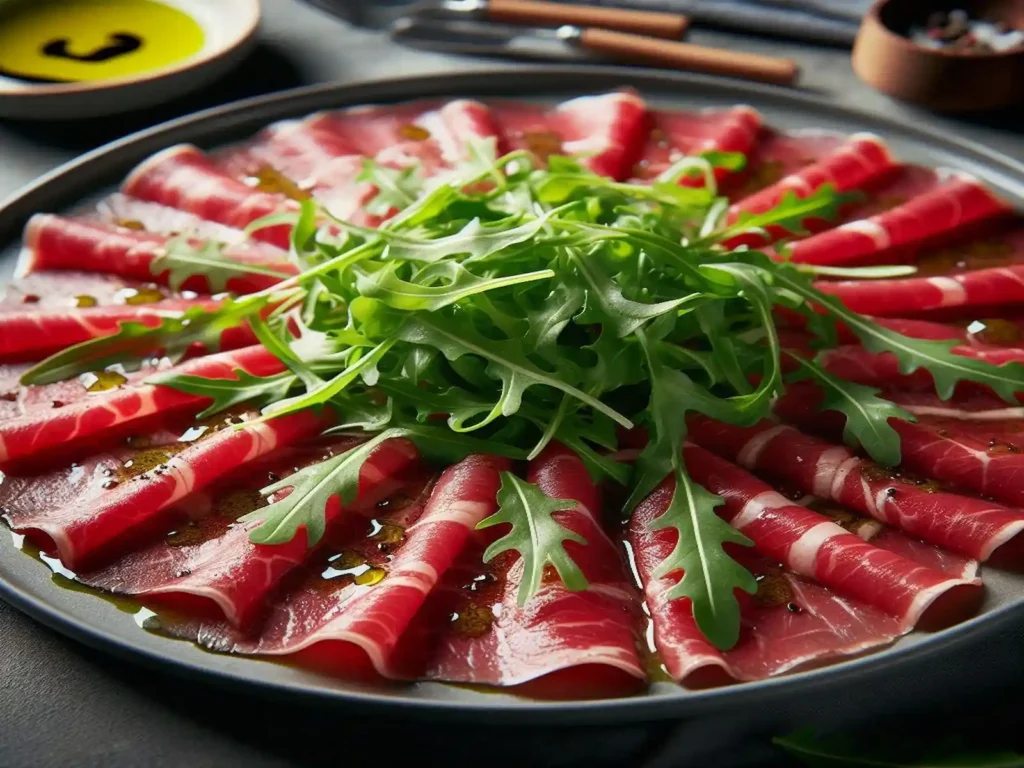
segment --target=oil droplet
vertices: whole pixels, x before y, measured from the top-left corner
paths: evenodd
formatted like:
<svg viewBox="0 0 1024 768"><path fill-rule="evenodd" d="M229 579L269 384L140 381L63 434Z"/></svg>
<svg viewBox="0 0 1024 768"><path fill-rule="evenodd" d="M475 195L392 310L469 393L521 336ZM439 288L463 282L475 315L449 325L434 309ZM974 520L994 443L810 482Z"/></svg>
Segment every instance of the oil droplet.
<svg viewBox="0 0 1024 768"><path fill-rule="evenodd" d="M128 382L127 377L117 371L104 371L92 372L83 374L79 377L81 382L88 392L100 392L114 389Z"/></svg>
<svg viewBox="0 0 1024 768"><path fill-rule="evenodd" d="M151 444L150 438L146 436L130 436L126 438L126 442L129 447L142 449L143 448L148 448Z"/></svg>
<svg viewBox="0 0 1024 768"><path fill-rule="evenodd" d="M968 327L968 334L982 343L999 346L1015 346L1021 341L1021 331L1018 325L1010 321L999 318L993 318L973 322Z"/></svg>
<svg viewBox="0 0 1024 768"><path fill-rule="evenodd" d="M787 603L787 610L792 613L801 613L803 609L796 603L791 601L791 602Z"/></svg>
<svg viewBox="0 0 1024 768"><path fill-rule="evenodd" d="M258 489L239 489L226 494L220 497L215 501L212 513L222 518L228 518L232 520L236 520L266 505L266 500Z"/></svg>
<svg viewBox="0 0 1024 768"><path fill-rule="evenodd" d="M483 636L490 630L495 618L493 612L490 607L474 602L469 602L458 611L451 614L449 618L453 629L459 636L474 638Z"/></svg>
<svg viewBox="0 0 1024 768"><path fill-rule="evenodd" d="M134 306L155 303L164 299L164 294L159 290L155 288L128 288L118 292L117 298L125 304Z"/></svg>
<svg viewBox="0 0 1024 768"><path fill-rule="evenodd" d="M370 531L367 537L377 542L378 549L387 549L402 543L405 538L405 530L400 526L388 523L382 523L375 519L370 520Z"/></svg>
<svg viewBox="0 0 1024 768"><path fill-rule="evenodd" d="M398 133L405 139L416 141L423 141L429 139L431 135L430 131L423 127L412 123L400 126Z"/></svg>
<svg viewBox="0 0 1024 768"><path fill-rule="evenodd" d="M779 567L757 575L758 588L752 599L755 604L761 607L774 607L791 602L794 596L790 583Z"/></svg>
<svg viewBox="0 0 1024 768"><path fill-rule="evenodd" d="M561 138L557 133L550 131L529 131L524 133L522 137L527 149L534 154L538 156L541 160L545 160L552 155L562 154L562 143Z"/></svg>
<svg viewBox="0 0 1024 768"><path fill-rule="evenodd" d="M202 426L193 426L186 430L179 438L179 442L193 442L200 439L211 427L204 425Z"/></svg>
<svg viewBox="0 0 1024 768"><path fill-rule="evenodd" d="M311 197L310 193L272 167L268 166L261 166L250 179L252 179L251 185L263 192L280 194L297 201L307 200Z"/></svg>
<svg viewBox="0 0 1024 768"><path fill-rule="evenodd" d="M137 231L145 231L146 227L141 221L133 219L118 219L116 222L117 226L127 229Z"/></svg>
<svg viewBox="0 0 1024 768"><path fill-rule="evenodd" d="M171 458L169 453L159 449L148 449L139 452L129 459L123 462L120 474L122 480L136 478L142 479L147 472L167 462Z"/></svg>
<svg viewBox="0 0 1024 768"><path fill-rule="evenodd" d="M382 568L378 567L371 567L366 570L356 575L354 579L355 583L361 586L370 586L375 585L384 579L386 575L386 571Z"/></svg>
<svg viewBox="0 0 1024 768"><path fill-rule="evenodd" d="M1020 448L1012 443L1000 441L994 438L990 440L987 452L990 455L1003 455L1020 453Z"/></svg>
<svg viewBox="0 0 1024 768"><path fill-rule="evenodd" d="M177 570L174 574L176 578L183 578L188 576L192 574L192 570L188 568L184 568Z"/></svg>
<svg viewBox="0 0 1024 768"><path fill-rule="evenodd" d="M650 136L651 140L657 143L661 147L666 149L669 145L669 139L667 133L663 130L659 128L653 128L650 132Z"/></svg>
<svg viewBox="0 0 1024 768"><path fill-rule="evenodd" d="M87 295L79 295L75 297L75 306L79 308L97 307L98 302L95 297Z"/></svg>
<svg viewBox="0 0 1024 768"><path fill-rule="evenodd" d="M189 522L179 529L168 533L165 540L169 547L178 547L191 546L201 543L206 540L205 533L200 525L195 522Z"/></svg>

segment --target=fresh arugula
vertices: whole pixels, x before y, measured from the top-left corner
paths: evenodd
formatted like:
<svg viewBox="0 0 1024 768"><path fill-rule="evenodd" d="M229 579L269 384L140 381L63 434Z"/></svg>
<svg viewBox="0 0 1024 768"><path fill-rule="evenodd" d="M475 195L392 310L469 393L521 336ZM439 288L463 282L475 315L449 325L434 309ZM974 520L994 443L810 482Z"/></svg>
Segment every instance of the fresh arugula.
<svg viewBox="0 0 1024 768"><path fill-rule="evenodd" d="M262 409L264 420L308 408L336 414L331 434L358 434L364 442L266 488L274 502L250 515L252 541L276 545L304 530L311 545L324 534L326 502L337 494L347 504L357 492L359 472L374 450L391 438L412 439L424 455L449 463L475 451L527 459L557 439L577 453L595 479L625 485L627 514L667 477L675 488L669 506L651 525L676 531L677 545L656 571L661 576L680 574L669 595L691 600L698 627L714 645L727 649L739 635L737 591L755 591L754 579L725 549L750 543L715 514L720 499L691 480L685 462L686 415L691 412L743 426L765 418L786 382L809 377L824 393L823 407L846 415L846 440L882 464L899 462L899 438L889 420L913 418L872 389L840 380L819 359L803 361L785 376L775 314L781 308L801 314L813 349L833 347L839 321L872 352L894 354L901 371L927 370L944 398L962 381L985 384L1008 400L1024 387L1024 364L994 365L952 353L953 342L912 339L876 325L815 288L815 277L888 277L906 273L907 267L831 268L789 263L780 247L773 257L735 245L740 234L805 234L810 220L833 219L850 199L827 184L805 197L790 192L771 210L734 215L715 187L717 168L739 168L743 158L727 154L681 159L648 185L618 182L595 175L570 158L548 157L545 168L526 150L498 157L493 140L467 142L464 161L427 180L418 167L389 168L367 159L358 178L376 188L367 210L386 219L376 230L337 219L311 200L250 224L248 232L271 226L290 227L289 257L299 270L264 291L163 319L157 327L125 322L115 335L69 348L36 366L22 378L27 384L52 382L117 363L128 366L154 354L179 359L197 343L215 351L225 330L246 325L287 370L266 378L239 371L234 378L213 381L168 371L148 379L210 399L204 414L239 405ZM488 552L518 551L527 566L519 600L527 600L551 571L571 589L587 585L571 554L580 538L558 523L571 501L549 499L537 488L506 473L491 526L507 522L513 529ZM233 277L264 268L234 263L213 245L170 248L153 266L179 287L193 275L222 290ZM619 430L643 426L650 440L633 465L613 461Z"/></svg>
<svg viewBox="0 0 1024 768"><path fill-rule="evenodd" d="M577 501L550 498L538 487L522 480L510 472L501 472L501 488L497 493L498 511L478 524L477 530L504 524L511 524L511 530L488 547L483 556L485 563L506 552L517 551L523 559L524 573L517 595L518 605L523 606L539 591L547 566L552 566L565 586L571 591L582 591L588 587L588 580L564 548L564 542L571 541L583 545L587 543L584 537L561 524L553 515L558 512L572 510L578 506Z"/></svg>
<svg viewBox="0 0 1024 768"><path fill-rule="evenodd" d="M173 290L179 291L187 280L194 275L202 275L205 279L209 293L227 292L230 280L244 274L255 274L283 280L291 275L267 267L228 258L224 254L223 246L213 241L206 241L197 245L191 245L185 237L178 237L169 241L164 248L151 262L150 269L154 276L166 274L167 285Z"/></svg>

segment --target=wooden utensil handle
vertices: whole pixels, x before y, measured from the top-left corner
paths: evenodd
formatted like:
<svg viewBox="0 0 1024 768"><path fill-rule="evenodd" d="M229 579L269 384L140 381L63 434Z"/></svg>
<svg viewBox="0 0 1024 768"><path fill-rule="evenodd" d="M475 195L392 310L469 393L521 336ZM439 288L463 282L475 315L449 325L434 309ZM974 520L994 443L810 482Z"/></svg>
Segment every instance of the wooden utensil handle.
<svg viewBox="0 0 1024 768"><path fill-rule="evenodd" d="M488 0L486 14L489 21L540 26L569 25L609 29L663 38L681 38L689 23L686 17L676 14L651 12L527 0Z"/></svg>
<svg viewBox="0 0 1024 768"><path fill-rule="evenodd" d="M578 44L588 49L632 63L643 62L671 68L732 76L764 82L787 85L795 82L799 73L799 66L792 60L663 40L601 29L589 28L582 30Z"/></svg>

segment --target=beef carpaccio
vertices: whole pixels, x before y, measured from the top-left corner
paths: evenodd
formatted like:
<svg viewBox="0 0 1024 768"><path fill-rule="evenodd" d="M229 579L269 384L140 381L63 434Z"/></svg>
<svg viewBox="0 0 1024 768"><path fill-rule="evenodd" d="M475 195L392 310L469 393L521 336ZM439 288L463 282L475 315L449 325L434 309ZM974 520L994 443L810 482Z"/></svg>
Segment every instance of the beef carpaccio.
<svg viewBox="0 0 1024 768"><path fill-rule="evenodd" d="M812 357L832 376L876 389L902 444L901 464L883 467L860 450L815 383L792 384L766 419L741 425L691 413L678 446L698 492L715 494L724 554L750 578L735 587L739 632L724 643L698 627L704 606L684 587L691 575L663 563L700 546L666 521L681 490L673 477L655 478L624 520L619 492L591 471L598 457L566 439L519 461L477 451L440 461L400 434L372 445L345 495L329 486L310 493L321 530L299 523L286 543L254 537L260 516L306 488L311 465L343 461L364 445L328 407L268 418L239 400L210 416L217 381L277 381L302 364L264 348L266 328L213 324L201 343L182 349L142 341L149 329L289 285L313 262L298 261L288 218L252 230L260 217L298 213L310 201L362 233L385 230L401 208L409 169L431 180L479 158L479 142L547 164L555 155L576 158L580 170L655 189L685 156L742 155L746 161L669 179L690 190L717 183L724 227L816 194L826 184L844 195L831 214L732 236L723 243L803 265L915 267L888 275L822 270L812 285L896 334L949 346L964 361L1012 365L1024 361L1024 220L993 189L959 171L906 165L877 135L775 130L746 105L688 111L650 110L639 94L623 91L549 105L461 100L327 111L270 126L248 141L212 152L188 144L168 148L142 163L95 209L74 215L36 214L26 226L20 270L0 303L0 509L10 528L91 589L130 597L158 614L161 632L217 652L281 659L340 677L396 685L423 680L498 687L532 697L588 698L636 694L654 679L699 688L765 679L881 649L910 631L936 631L970 618L982 600L984 569L1024 567L1024 409L973 380L952 385L860 342L857 329L841 324L832 350L807 344L808 315L778 313L780 342L792 367ZM19 380L33 365L65 347L119 333L144 362L133 371L98 357L93 372L26 385ZM512 519L498 508L504 493L534 504L514 477L559 503L530 534L573 562L584 586L564 574L565 560L536 561L508 544ZM636 430L620 441L613 456L642 466L646 439ZM220 268L191 275L188 255L213 244ZM208 388L186 393L163 383L167 376L204 380ZM272 317L289 299L276 294L259 317ZM470 379L476 372L446 350L452 368ZM589 303L572 310L588 320L601 315ZM557 334L569 318L552 315L547 333ZM322 231L342 240L344 227L327 224ZM637 315L621 337L650 319ZM716 348L714 324L702 326Z"/></svg>

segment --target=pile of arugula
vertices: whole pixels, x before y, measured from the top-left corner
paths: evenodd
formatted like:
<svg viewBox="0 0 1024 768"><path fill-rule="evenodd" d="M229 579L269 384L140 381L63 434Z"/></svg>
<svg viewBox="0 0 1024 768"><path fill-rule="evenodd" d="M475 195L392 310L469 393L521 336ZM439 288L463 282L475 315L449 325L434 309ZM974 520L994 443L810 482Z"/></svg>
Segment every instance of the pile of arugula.
<svg viewBox="0 0 1024 768"><path fill-rule="evenodd" d="M900 461L900 441L888 420L914 418L870 389L837 379L812 360L800 360L794 373L785 375L772 309L783 306L802 314L821 348L834 344L839 320L871 351L892 353L905 373L927 368L944 397L964 379L987 385L1008 399L1024 385L1024 366L994 366L950 353L953 342L911 339L880 327L813 288L815 275L881 277L909 273L909 268L821 269L773 260L761 252L723 247L728 239L773 225L798 235L808 218L833 219L845 198L828 185L802 199L791 193L769 212L728 219L726 200L716 197L715 167L739 168L743 157L717 153L679 161L649 185L618 183L589 172L570 159L552 156L544 169L524 150L496 158L493 141L469 144L468 160L444 175L424 180L415 168L397 170L366 162L363 177L379 190L367 210L393 215L377 230L338 220L309 200L299 210L256 221L249 229L291 224L291 256L301 272L262 292L227 300L216 310L193 309L154 328L126 322L116 335L71 347L36 366L22 380L28 384L54 381L114 364L128 365L156 352L176 360L197 342L214 351L224 329L246 323L288 370L265 378L238 371L237 380L211 380L167 371L148 380L211 399L206 415L243 403L262 408L265 419L309 408L333 408L340 432L364 433L369 441L263 489L293 488L292 494L252 514L254 541L280 544L305 527L313 544L323 535L325 501L332 493L353 499L361 465L376 446L390 437L410 437L426 456L450 462L474 451L531 459L554 439L576 450L594 476L628 486L627 514L668 474L677 482L671 505L652 525L678 530L678 543L658 573L684 573L670 595L692 599L694 617L706 638L723 650L737 642L740 621L734 590L755 591L755 578L722 550L724 542L751 543L714 514L721 499L691 481L681 455L689 411L748 426L767 416L786 379L813 378L826 392L825 407L845 413L847 441L886 465ZM510 523L513 531L488 550L487 557L515 548L531 567L519 599L529 599L549 563L570 589L585 589L588 581L563 548L565 539L577 539L552 516L567 504L506 473L497 514L482 524ZM267 270L226 259L215 244L196 251L179 242L152 265L176 286L197 273L221 289L232 276ZM649 441L633 466L613 461L619 429L645 428ZM703 176L703 187L679 184L684 176Z"/></svg>

